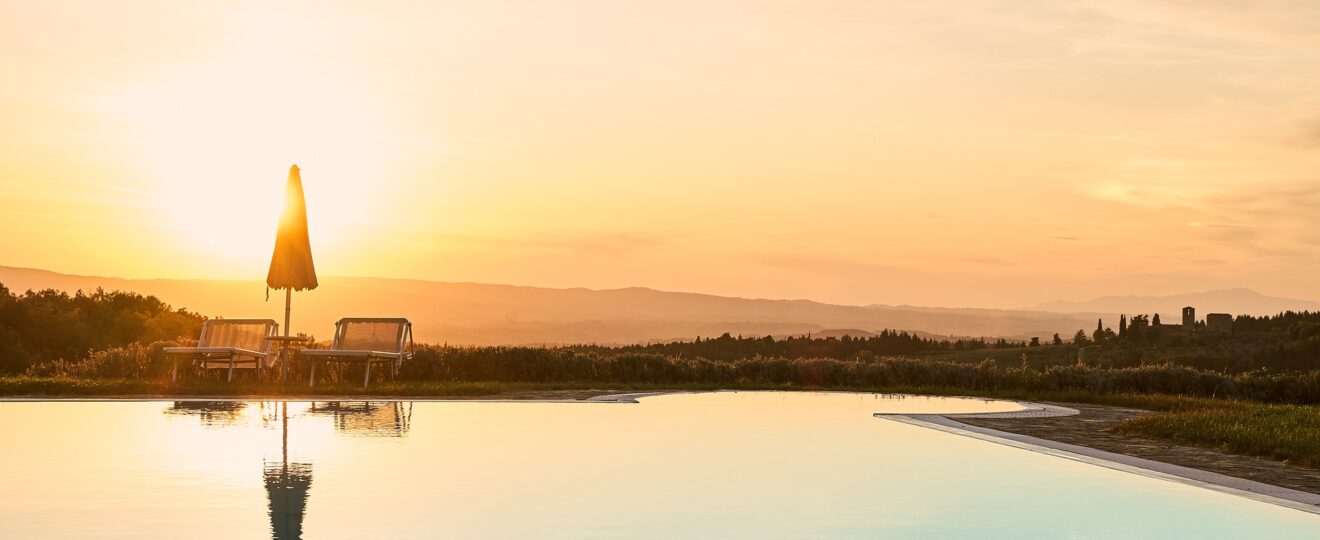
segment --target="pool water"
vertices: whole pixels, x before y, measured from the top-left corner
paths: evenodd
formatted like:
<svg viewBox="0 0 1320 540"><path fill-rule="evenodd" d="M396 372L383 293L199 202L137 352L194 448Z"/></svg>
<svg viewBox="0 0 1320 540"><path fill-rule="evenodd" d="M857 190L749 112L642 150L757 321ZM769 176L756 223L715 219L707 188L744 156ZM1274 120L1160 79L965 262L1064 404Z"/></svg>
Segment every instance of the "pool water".
<svg viewBox="0 0 1320 540"><path fill-rule="evenodd" d="M1017 404L982 400L840 393L721 392L647 397L635 403L453 402L0 402L0 480L0 538L565 538L793 538L1028 538L1279 539L1320 538L1320 516L1192 486L1146 477L875 417L876 412L948 413L1016 410Z"/></svg>

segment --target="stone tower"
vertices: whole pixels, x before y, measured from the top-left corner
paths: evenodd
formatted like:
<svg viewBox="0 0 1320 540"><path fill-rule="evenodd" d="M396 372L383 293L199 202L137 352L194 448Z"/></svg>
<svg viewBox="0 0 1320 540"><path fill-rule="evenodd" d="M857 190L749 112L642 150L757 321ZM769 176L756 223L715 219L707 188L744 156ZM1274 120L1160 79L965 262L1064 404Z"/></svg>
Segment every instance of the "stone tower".
<svg viewBox="0 0 1320 540"><path fill-rule="evenodd" d="M1182 325L1188 329L1192 329L1196 323L1195 308L1189 306L1182 309Z"/></svg>

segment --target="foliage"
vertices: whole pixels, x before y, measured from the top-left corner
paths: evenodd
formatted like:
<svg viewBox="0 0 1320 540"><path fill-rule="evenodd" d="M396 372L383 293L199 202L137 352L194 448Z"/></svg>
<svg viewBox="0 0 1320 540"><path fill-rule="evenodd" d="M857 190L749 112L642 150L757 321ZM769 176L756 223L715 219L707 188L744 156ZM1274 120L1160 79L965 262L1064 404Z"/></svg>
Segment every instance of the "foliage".
<svg viewBox="0 0 1320 540"><path fill-rule="evenodd" d="M171 365L163 351L164 347L173 346L189 346L195 344L195 340L179 340L175 341L160 341L145 345L137 343L91 352L87 357L76 360L67 360L61 359L32 365L25 371L28 375L42 377L50 376L83 379L110 378L121 378L135 380L150 380L160 378L170 373Z"/></svg>
<svg viewBox="0 0 1320 540"><path fill-rule="evenodd" d="M94 351L197 335L203 317L181 309L176 310L154 297L122 292L106 292L100 289L90 294L80 291L73 295L52 290L30 291L16 296L0 284L0 373L22 372L35 362L84 360Z"/></svg>
<svg viewBox="0 0 1320 540"><path fill-rule="evenodd" d="M946 339L928 338L899 330L883 330L874 335L858 337L847 335L836 337L793 336L778 338L771 336L755 337L733 336L727 333L715 338L697 338L693 341L680 341L608 347L600 346L573 346L573 350L610 353L645 353L669 356L698 357L716 360L733 360L760 356L792 358L829 358L846 359L943 351L969 351L1021 347L1025 343L1021 341L974 339Z"/></svg>
<svg viewBox="0 0 1320 540"><path fill-rule="evenodd" d="M1320 403L1320 372L1285 373L1262 370L1231 374L1171 365L1107 368L1073 364L1034 368L1026 365L1002 366L993 360L974 363L898 357L846 360L818 358L755 357L736 360L717 360L628 352L608 353L567 349L422 347L414 360L405 364L400 376L405 380L433 380L530 382L600 381L609 383L752 385L812 387L873 388L901 386L937 386L976 390L1084 391L1107 394L1122 393L1176 394L1293 403Z"/></svg>
<svg viewBox="0 0 1320 540"><path fill-rule="evenodd" d="M1219 400L1186 400L1170 412L1127 420L1113 427L1115 432L1168 440L1180 443L1213 448L1228 452L1264 456L1312 468L1320 468L1320 409L1314 406L1269 404Z"/></svg>
<svg viewBox="0 0 1320 540"><path fill-rule="evenodd" d="M979 391L1016 391L1166 394L1241 399L1286 403L1320 403L1320 372L1278 372L1259 370L1233 374L1172 365L1153 365L1119 368L1074 364L1034 367L1022 360L1015 365L988 359L977 363L903 357L852 359L762 357L722 360L622 351L521 347L450 347L422 345L413 359L403 364L398 380L420 382L603 383L623 385L682 385L851 388L940 387ZM160 342L146 346L132 345L97 352L82 360L41 363L27 370L29 375L80 378L118 378L136 380L166 380L171 366L160 350L170 343ZM295 361L290 372L294 381L306 380L306 366Z"/></svg>

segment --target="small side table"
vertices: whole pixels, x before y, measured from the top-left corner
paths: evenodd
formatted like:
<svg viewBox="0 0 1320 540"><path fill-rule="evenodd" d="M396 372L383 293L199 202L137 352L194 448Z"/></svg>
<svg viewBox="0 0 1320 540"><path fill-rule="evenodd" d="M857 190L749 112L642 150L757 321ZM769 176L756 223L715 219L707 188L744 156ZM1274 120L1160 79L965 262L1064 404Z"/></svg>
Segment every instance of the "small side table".
<svg viewBox="0 0 1320 540"><path fill-rule="evenodd" d="M311 339L301 336L269 336L264 339L280 344L281 348L280 355L280 379L282 383L287 380L288 363L291 359L288 353L288 348L290 343L307 342Z"/></svg>

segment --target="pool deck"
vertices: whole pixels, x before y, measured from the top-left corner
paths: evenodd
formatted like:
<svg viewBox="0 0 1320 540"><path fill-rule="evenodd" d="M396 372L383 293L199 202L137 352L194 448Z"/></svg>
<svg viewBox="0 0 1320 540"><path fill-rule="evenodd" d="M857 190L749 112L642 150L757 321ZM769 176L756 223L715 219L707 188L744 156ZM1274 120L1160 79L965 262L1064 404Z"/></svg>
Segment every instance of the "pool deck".
<svg viewBox="0 0 1320 540"><path fill-rule="evenodd" d="M1076 409L1046 404L1023 402L1023 410L1015 412L980 414L894 414L876 413L877 417L924 427L995 443L1145 476L1191 485L1320 515L1320 494L1293 489L1194 468L1171 464L1139 457L968 424L958 419L1047 418L1079 414Z"/></svg>

